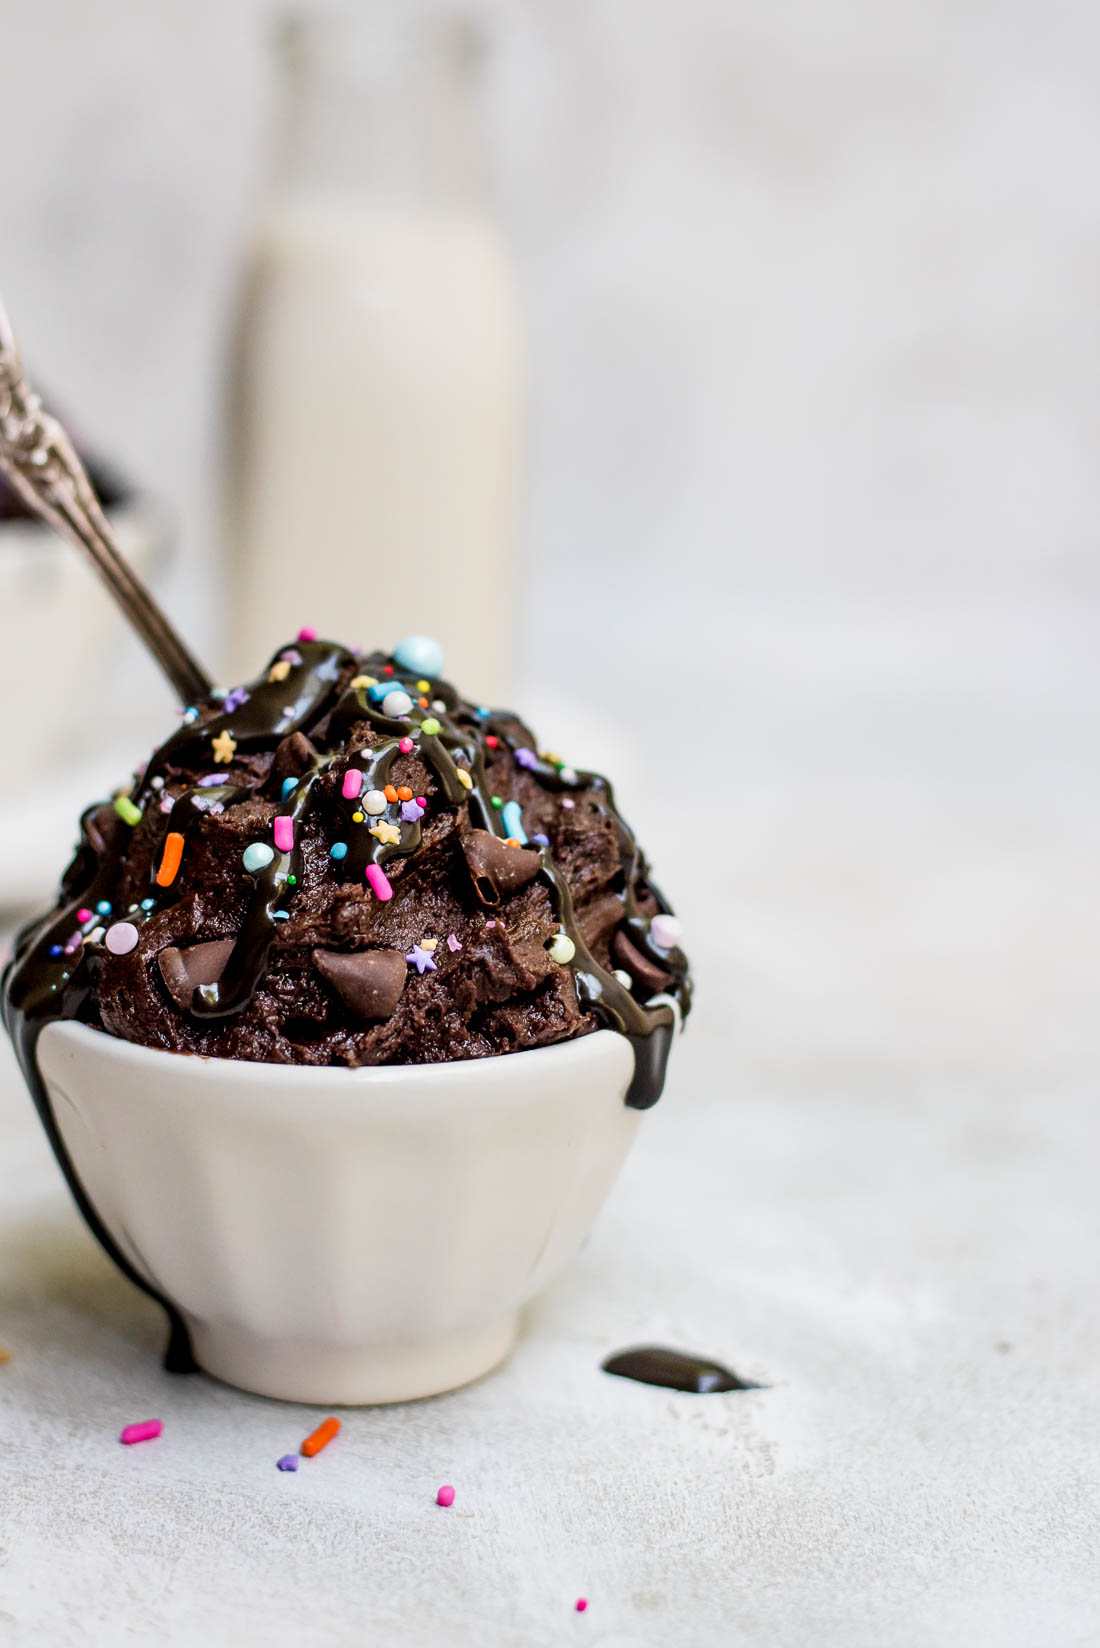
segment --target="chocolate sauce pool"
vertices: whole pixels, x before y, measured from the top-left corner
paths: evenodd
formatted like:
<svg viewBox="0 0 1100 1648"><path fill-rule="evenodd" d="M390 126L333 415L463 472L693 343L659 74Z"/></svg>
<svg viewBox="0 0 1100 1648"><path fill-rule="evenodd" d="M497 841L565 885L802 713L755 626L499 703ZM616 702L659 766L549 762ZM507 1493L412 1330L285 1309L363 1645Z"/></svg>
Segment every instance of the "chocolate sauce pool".
<svg viewBox="0 0 1100 1648"><path fill-rule="evenodd" d="M707 1394L760 1389L765 1387L742 1379L725 1365L693 1354L658 1346L642 1345L617 1353L604 1361L601 1366L607 1373L650 1385L696 1394Z"/></svg>
<svg viewBox="0 0 1100 1648"><path fill-rule="evenodd" d="M363 771L363 791L385 788L402 739L410 738L439 783L446 805L468 808L469 827L505 842L508 836L486 772L487 737L508 748L540 785L553 792L580 791L613 825L621 859L619 943L640 990L648 977L671 981L644 1001L592 956L576 925L569 887L547 846L524 845L539 856L536 874L546 888L555 918L575 947L569 963L579 1004L600 1025L626 1036L634 1051L634 1071L625 1103L646 1110L660 1098L672 1036L691 1004L687 963L679 949L658 946L649 929L654 913L668 913L605 779L559 765L516 743L510 717L469 705L442 679L430 682L430 710L423 707L415 673L380 652L362 660L332 642L300 640L275 656L281 672L272 680L272 669L227 699L189 708L183 725L152 755L129 800L142 815L158 804L168 769L216 762L218 740L233 739L233 761L273 751L296 733L308 742L309 766L279 810L294 821L294 844L257 872L242 925L218 982L197 987L187 1010L195 1023L227 1022L247 1009L263 978L271 944L302 880L301 824L314 805L315 782L322 773L352 765L345 745L354 723L367 721L381 741L355 753L354 764ZM83 847L62 882L62 905L21 932L4 978L3 1017L49 1138L79 1209L108 1254L132 1281L164 1306L173 1326L165 1365L180 1370L194 1367L185 1326L171 1305L134 1270L103 1227L67 1156L36 1062L37 1037L52 1019L84 1019L99 971L96 905L108 897L134 831L122 818L100 854ZM397 840L382 842L363 828L351 838L345 859L328 867L341 881L362 883L368 867L415 854L423 839L419 820L401 818ZM267 780L268 766L254 783L238 774L221 785L196 785L174 799L164 832L187 838L209 808L245 802ZM154 864L146 901L125 919L139 926L179 893L174 884L160 885ZM404 717L387 717L364 677L408 693L413 706ZM634 885L645 881L654 909L640 909Z"/></svg>

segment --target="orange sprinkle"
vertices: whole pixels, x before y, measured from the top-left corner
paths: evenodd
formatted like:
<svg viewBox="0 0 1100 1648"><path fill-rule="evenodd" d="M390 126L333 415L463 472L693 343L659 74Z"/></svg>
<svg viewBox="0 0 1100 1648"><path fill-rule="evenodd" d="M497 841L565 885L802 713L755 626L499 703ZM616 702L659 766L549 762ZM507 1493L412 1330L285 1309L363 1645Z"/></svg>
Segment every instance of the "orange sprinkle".
<svg viewBox="0 0 1100 1648"><path fill-rule="evenodd" d="M506 844L512 847L519 847L521 844L518 838L512 837L506 839Z"/></svg>
<svg viewBox="0 0 1100 1648"><path fill-rule="evenodd" d="M184 837L180 832L170 831L166 837L163 855L156 879L159 886L166 887L173 883L180 867L184 846Z"/></svg>
<svg viewBox="0 0 1100 1648"><path fill-rule="evenodd" d="M418 700L420 708L429 708L429 702L428 698L424 696L420 696Z"/></svg>
<svg viewBox="0 0 1100 1648"><path fill-rule="evenodd" d="M307 1457L313 1457L320 1451L337 1435L341 1428L341 1421L335 1417L329 1417L301 1443L301 1454Z"/></svg>
<svg viewBox="0 0 1100 1648"><path fill-rule="evenodd" d="M402 801L408 801L412 799L413 793L412 789L407 786L402 786L397 788L397 798Z"/></svg>
<svg viewBox="0 0 1100 1648"><path fill-rule="evenodd" d="M391 784L385 785L384 793L387 801L394 803L399 799L397 789Z"/></svg>

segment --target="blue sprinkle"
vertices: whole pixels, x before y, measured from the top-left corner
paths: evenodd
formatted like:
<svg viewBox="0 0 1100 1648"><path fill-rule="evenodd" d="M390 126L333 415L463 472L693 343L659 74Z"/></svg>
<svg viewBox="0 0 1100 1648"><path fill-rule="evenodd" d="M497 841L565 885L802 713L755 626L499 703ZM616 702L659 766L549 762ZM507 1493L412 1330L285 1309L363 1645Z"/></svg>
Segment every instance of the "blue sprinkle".
<svg viewBox="0 0 1100 1648"><path fill-rule="evenodd" d="M299 780L295 777L291 776L284 779L282 787L282 798L285 799L297 786Z"/></svg>
<svg viewBox="0 0 1100 1648"><path fill-rule="evenodd" d="M191 705L183 711L182 719L185 724L191 724L198 720L199 710Z"/></svg>
<svg viewBox="0 0 1100 1648"><path fill-rule="evenodd" d="M148 897L141 901L141 908L146 911L151 910L155 907L155 899Z"/></svg>
<svg viewBox="0 0 1100 1648"><path fill-rule="evenodd" d="M538 833L530 837L531 841L542 847L549 847L549 838L544 834Z"/></svg>
<svg viewBox="0 0 1100 1648"><path fill-rule="evenodd" d="M341 860L346 856L348 849L346 843L339 841L334 843L330 849L330 857L336 860Z"/></svg>
<svg viewBox="0 0 1100 1648"><path fill-rule="evenodd" d="M51 957L56 957L62 954L62 945L55 944L50 946L49 953Z"/></svg>
<svg viewBox="0 0 1100 1648"><path fill-rule="evenodd" d="M101 900L95 905L96 912L102 915L106 915L111 912L112 906L110 902L105 900Z"/></svg>
<svg viewBox="0 0 1100 1648"><path fill-rule="evenodd" d="M273 912L273 919L277 921L282 921L289 920L289 913L281 910L277 910Z"/></svg>
<svg viewBox="0 0 1100 1648"><path fill-rule="evenodd" d="M372 703L381 703L390 691L401 690L400 684L391 677L382 680L367 689L367 696Z"/></svg>
<svg viewBox="0 0 1100 1648"><path fill-rule="evenodd" d="M528 838L523 826L520 806L516 800L510 800L503 805L502 812L502 821L509 837L519 840L521 845L527 842Z"/></svg>
<svg viewBox="0 0 1100 1648"><path fill-rule="evenodd" d="M476 708L475 713L479 719L487 719L491 716L491 711L488 707L483 706Z"/></svg>

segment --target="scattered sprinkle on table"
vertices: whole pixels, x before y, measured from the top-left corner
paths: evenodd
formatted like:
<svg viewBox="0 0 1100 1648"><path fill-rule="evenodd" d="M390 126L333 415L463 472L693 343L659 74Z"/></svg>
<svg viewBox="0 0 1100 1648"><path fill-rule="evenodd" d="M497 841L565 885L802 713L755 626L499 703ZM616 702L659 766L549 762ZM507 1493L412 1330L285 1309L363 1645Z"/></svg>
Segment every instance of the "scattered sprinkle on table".
<svg viewBox="0 0 1100 1648"><path fill-rule="evenodd" d="M163 1429L163 1424L158 1418L146 1421L135 1423L125 1426L120 1434L120 1442L126 1445L131 1445L159 1437Z"/></svg>
<svg viewBox="0 0 1100 1648"><path fill-rule="evenodd" d="M297 1471L299 1462L297 1456L293 1454L285 1454L278 1459L277 1464L277 1468L281 1471L285 1472L292 1471Z"/></svg>
<svg viewBox="0 0 1100 1648"><path fill-rule="evenodd" d="M341 1428L341 1422L338 1418L330 1416L302 1442L300 1452L306 1457L312 1458L319 1452L337 1435Z"/></svg>
<svg viewBox="0 0 1100 1648"><path fill-rule="evenodd" d="M574 1610L580 1613L586 1611L588 1606L588 1602L586 1598L582 1597L577 1599Z"/></svg>
<svg viewBox="0 0 1100 1648"><path fill-rule="evenodd" d="M0 1365L6 1365L12 1361L12 1353L5 1349L0 1348Z"/></svg>
<svg viewBox="0 0 1100 1648"><path fill-rule="evenodd" d="M455 1498L455 1490L453 1486L447 1485L443 1485L438 1490L436 1497L436 1501L439 1506L446 1508L450 1507L453 1503Z"/></svg>

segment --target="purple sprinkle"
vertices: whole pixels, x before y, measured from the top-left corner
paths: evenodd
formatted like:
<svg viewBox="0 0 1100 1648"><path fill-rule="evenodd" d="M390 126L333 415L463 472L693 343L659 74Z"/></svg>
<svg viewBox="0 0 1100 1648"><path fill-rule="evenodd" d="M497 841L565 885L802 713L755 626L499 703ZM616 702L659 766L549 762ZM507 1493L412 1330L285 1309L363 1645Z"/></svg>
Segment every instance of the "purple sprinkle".
<svg viewBox="0 0 1100 1648"><path fill-rule="evenodd" d="M165 794L160 803L159 810L163 813L171 813L174 806L174 802L171 796Z"/></svg>
<svg viewBox="0 0 1100 1648"><path fill-rule="evenodd" d="M436 971L436 964L430 952L425 950L418 944L414 944L413 949L405 955L407 963L415 965L419 975L423 975L425 971Z"/></svg>
<svg viewBox="0 0 1100 1648"><path fill-rule="evenodd" d="M197 780L197 787L212 787L222 785L225 781L225 774L211 773L204 776Z"/></svg>
<svg viewBox="0 0 1100 1648"><path fill-rule="evenodd" d="M497 924L494 918L486 921L485 926L487 930L495 928Z"/></svg>
<svg viewBox="0 0 1100 1648"><path fill-rule="evenodd" d="M279 655L281 659L296 667L301 665L303 661L301 654L293 647L285 650Z"/></svg>
<svg viewBox="0 0 1100 1648"><path fill-rule="evenodd" d="M544 834L538 833L531 836L530 840L540 846L545 847L549 845L549 838Z"/></svg>
<svg viewBox="0 0 1100 1648"><path fill-rule="evenodd" d="M277 1468L281 1471L297 1471L298 1467L298 1456L293 1454L286 1454L277 1460Z"/></svg>
<svg viewBox="0 0 1100 1648"><path fill-rule="evenodd" d="M462 946L454 933L448 936L447 942L448 947L452 953L461 950Z"/></svg>
<svg viewBox="0 0 1100 1648"><path fill-rule="evenodd" d="M415 822L420 820L424 813L424 808L415 800L403 802L401 815L404 822Z"/></svg>
<svg viewBox="0 0 1100 1648"><path fill-rule="evenodd" d="M528 769L534 769L538 763L538 759L535 752L525 747L516 748L514 753L516 763Z"/></svg>
<svg viewBox="0 0 1100 1648"><path fill-rule="evenodd" d="M233 713L249 701L250 693L244 685L235 687L228 692L223 702L223 707L226 712Z"/></svg>

